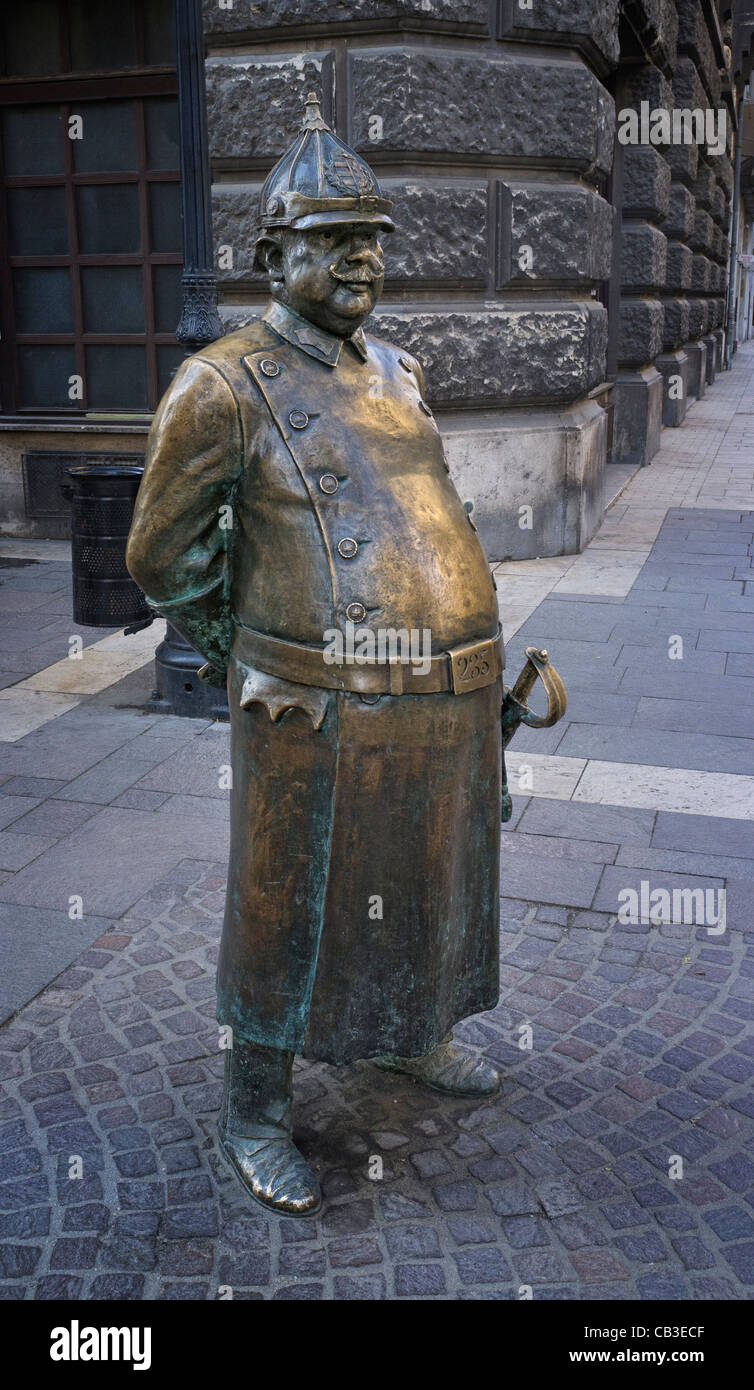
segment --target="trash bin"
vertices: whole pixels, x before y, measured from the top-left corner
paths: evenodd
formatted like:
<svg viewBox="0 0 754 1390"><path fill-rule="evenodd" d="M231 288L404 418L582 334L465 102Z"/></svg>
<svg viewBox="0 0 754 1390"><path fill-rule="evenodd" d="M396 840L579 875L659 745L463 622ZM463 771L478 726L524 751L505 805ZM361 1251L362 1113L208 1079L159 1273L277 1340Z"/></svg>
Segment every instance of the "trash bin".
<svg viewBox="0 0 754 1390"><path fill-rule="evenodd" d="M126 545L143 466L129 464L88 464L67 469L71 482L64 486L64 494L70 499L72 508L72 571L74 620L83 626L116 628L135 623L145 626L153 616L142 591L130 576L125 563Z"/></svg>

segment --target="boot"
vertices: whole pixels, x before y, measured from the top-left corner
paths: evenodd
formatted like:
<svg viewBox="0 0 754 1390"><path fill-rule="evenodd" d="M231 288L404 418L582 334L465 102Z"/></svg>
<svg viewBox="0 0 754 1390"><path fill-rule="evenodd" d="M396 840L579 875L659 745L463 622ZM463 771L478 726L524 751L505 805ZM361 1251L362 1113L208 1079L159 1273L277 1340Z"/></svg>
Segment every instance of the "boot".
<svg viewBox="0 0 754 1390"><path fill-rule="evenodd" d="M375 1060L375 1065L385 1070L408 1074L433 1089L448 1094L467 1097L481 1097L493 1095L500 1089L500 1076L485 1059L453 1042L451 1032L430 1054L416 1058L384 1057Z"/></svg>
<svg viewBox="0 0 754 1390"><path fill-rule="evenodd" d="M236 1039L226 1054L224 1099L218 1126L222 1148L249 1194L264 1206L282 1215L301 1216L314 1214L321 1206L321 1192L316 1175L292 1142L292 1079L293 1053Z"/></svg>

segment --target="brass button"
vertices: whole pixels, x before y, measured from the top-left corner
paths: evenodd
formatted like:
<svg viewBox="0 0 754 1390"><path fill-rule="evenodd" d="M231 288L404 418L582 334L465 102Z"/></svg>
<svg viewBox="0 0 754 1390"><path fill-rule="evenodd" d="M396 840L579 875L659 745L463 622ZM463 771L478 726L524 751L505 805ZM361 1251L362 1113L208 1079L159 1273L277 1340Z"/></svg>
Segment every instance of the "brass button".
<svg viewBox="0 0 754 1390"><path fill-rule="evenodd" d="M425 401L420 399L419 402L420 409L429 417L432 417L432 412L429 406Z"/></svg>
<svg viewBox="0 0 754 1390"><path fill-rule="evenodd" d="M338 490L339 484L337 477L330 473L324 473L319 480L319 487L322 492L326 494L333 494Z"/></svg>
<svg viewBox="0 0 754 1390"><path fill-rule="evenodd" d="M305 428L309 422L309 417L307 413L301 410L295 410L289 413L289 422L292 428L299 430Z"/></svg>
<svg viewBox="0 0 754 1390"><path fill-rule="evenodd" d="M265 376L270 377L274 377L278 375L281 369L279 364L274 359L264 359L260 361L260 369Z"/></svg>
<svg viewBox="0 0 754 1390"><path fill-rule="evenodd" d="M356 601L348 604L345 611L347 619L354 623L358 623L363 622L366 617L366 607L360 602Z"/></svg>
<svg viewBox="0 0 754 1390"><path fill-rule="evenodd" d="M345 537L340 540L337 545L337 549L340 555L344 558L351 558L355 556L358 550L358 545L355 539L349 537Z"/></svg>
<svg viewBox="0 0 754 1390"><path fill-rule="evenodd" d="M400 356L398 360L401 367L405 370L410 373L412 370L412 366L410 362L406 357Z"/></svg>

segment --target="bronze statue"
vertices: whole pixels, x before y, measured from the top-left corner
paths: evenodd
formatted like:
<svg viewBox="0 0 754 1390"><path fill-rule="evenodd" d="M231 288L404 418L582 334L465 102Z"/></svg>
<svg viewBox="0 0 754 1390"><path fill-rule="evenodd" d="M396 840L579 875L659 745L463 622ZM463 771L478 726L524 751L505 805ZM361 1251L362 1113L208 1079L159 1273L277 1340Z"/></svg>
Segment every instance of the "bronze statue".
<svg viewBox="0 0 754 1390"><path fill-rule="evenodd" d="M498 1003L499 846L504 743L527 710L523 701L534 667L510 695L501 729L503 647L493 578L471 521L454 488L417 360L361 328L383 287L381 235L392 231L391 208L368 165L330 131L310 94L301 134L268 177L262 193L257 258L269 275L272 299L259 321L220 340L182 364L155 417L128 550L128 566L150 600L206 658L205 679L228 684L232 741L231 847L226 913L218 970L218 1020L231 1029L220 1131L223 1148L251 1196L282 1214L311 1215L322 1202L317 1177L291 1140L292 1065L295 1052L339 1066L363 1058L453 1095L484 1097L498 1090L499 1078L489 1063L451 1041L453 1024ZM547 655L533 654L546 675Z"/></svg>

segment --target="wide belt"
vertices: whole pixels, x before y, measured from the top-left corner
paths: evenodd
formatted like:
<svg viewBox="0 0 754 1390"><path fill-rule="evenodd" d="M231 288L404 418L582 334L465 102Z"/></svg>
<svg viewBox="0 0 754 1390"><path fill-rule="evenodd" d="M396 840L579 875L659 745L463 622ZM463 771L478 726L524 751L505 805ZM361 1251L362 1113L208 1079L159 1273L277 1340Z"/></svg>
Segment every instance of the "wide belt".
<svg viewBox="0 0 754 1390"><path fill-rule="evenodd" d="M494 683L502 673L504 660L501 628L494 638L485 638L462 644L420 662L390 656L387 660L370 659L365 662L327 664L325 648L277 638L247 627L235 620L231 651L243 663L268 674L295 683L367 695L392 695L448 692L461 695Z"/></svg>

